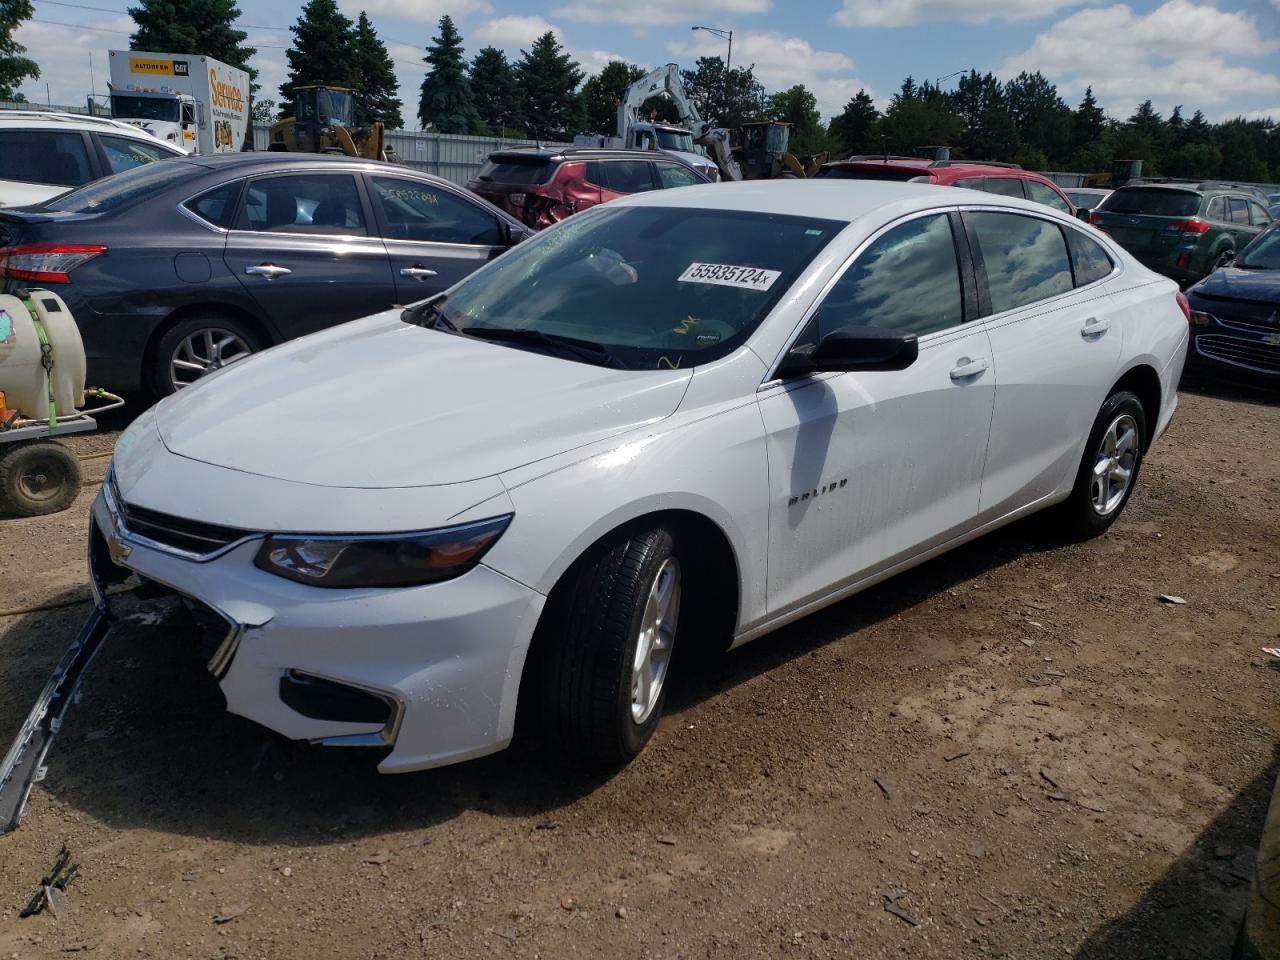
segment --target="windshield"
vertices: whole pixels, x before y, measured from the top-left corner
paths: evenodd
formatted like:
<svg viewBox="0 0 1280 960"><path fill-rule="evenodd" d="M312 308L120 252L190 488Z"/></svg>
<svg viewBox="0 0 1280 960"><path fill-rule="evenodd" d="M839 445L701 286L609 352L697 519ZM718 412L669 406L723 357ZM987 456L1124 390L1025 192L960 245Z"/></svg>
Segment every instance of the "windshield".
<svg viewBox="0 0 1280 960"><path fill-rule="evenodd" d="M1276 223L1263 232L1249 244L1233 264L1247 269L1280 270L1280 223Z"/></svg>
<svg viewBox="0 0 1280 960"><path fill-rule="evenodd" d="M658 128L656 132L659 147L664 150L690 152L695 152L691 133L677 130Z"/></svg>
<svg viewBox="0 0 1280 960"><path fill-rule="evenodd" d="M353 125L353 101L350 93L335 91L325 91L319 93L317 97L317 105L320 121L329 126L349 128Z"/></svg>
<svg viewBox="0 0 1280 960"><path fill-rule="evenodd" d="M1196 215L1200 204L1200 195L1192 192L1157 188L1126 187L1114 190L1097 209L1108 213L1144 215L1162 217L1187 217Z"/></svg>
<svg viewBox="0 0 1280 960"><path fill-rule="evenodd" d="M131 204L192 175L197 169L179 159L164 163L148 163L93 182L44 203L46 209L74 213L103 213Z"/></svg>
<svg viewBox="0 0 1280 960"><path fill-rule="evenodd" d="M846 224L836 221L749 212L679 208L597 206L525 242L456 287L441 308L445 321L463 332L487 330L523 330L602 345L617 365L630 369L671 369L695 366L727 355L748 337L816 255Z"/></svg>
<svg viewBox="0 0 1280 960"><path fill-rule="evenodd" d="M112 95L112 117L126 120L141 120L178 122L180 106L177 97L156 97L121 95Z"/></svg>

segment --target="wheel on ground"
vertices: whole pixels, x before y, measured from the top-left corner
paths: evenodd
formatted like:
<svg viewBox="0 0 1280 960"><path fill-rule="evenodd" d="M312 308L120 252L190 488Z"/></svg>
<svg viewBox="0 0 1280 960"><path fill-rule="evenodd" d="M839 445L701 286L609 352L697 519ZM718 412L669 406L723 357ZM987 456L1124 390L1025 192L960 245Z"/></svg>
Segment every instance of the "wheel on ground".
<svg viewBox="0 0 1280 960"><path fill-rule="evenodd" d="M683 572L676 538L671 530L661 527L617 536L579 564L551 612L541 663L541 701L548 734L563 748L593 762L616 766L636 756L653 734L661 715L682 601Z"/></svg>
<svg viewBox="0 0 1280 960"><path fill-rule="evenodd" d="M23 518L54 513L66 509L81 491L82 473L79 460L71 450L57 442L42 440L15 444L7 449L0 447L0 513Z"/></svg>
<svg viewBox="0 0 1280 960"><path fill-rule="evenodd" d="M200 378L263 349L259 336L249 325L236 318L212 314L189 317L180 321L162 335L156 345L148 377L148 386L155 395L162 398L196 382Z"/></svg>
<svg viewBox="0 0 1280 960"><path fill-rule="evenodd" d="M1129 391L1118 391L1110 396L1101 408L1091 431L1072 492L1058 510L1061 532L1070 539L1084 539L1101 534L1118 518L1132 494L1147 444L1147 423L1144 408L1136 395Z"/></svg>

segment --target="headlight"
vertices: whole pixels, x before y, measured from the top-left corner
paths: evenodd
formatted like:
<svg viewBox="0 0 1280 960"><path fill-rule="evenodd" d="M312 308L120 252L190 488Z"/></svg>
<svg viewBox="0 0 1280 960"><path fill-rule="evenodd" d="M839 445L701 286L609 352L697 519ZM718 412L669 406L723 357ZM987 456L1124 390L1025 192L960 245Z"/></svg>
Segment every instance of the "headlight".
<svg viewBox="0 0 1280 960"><path fill-rule="evenodd" d="M1212 325L1213 317L1206 313L1199 311L1192 310L1190 314L1190 326L1208 326Z"/></svg>
<svg viewBox="0 0 1280 960"><path fill-rule="evenodd" d="M305 584L329 588L394 587L426 584L457 577L473 568L508 526L512 517L508 515L458 526L422 532L399 534L312 536L268 536L256 555L255 564L263 570Z"/></svg>

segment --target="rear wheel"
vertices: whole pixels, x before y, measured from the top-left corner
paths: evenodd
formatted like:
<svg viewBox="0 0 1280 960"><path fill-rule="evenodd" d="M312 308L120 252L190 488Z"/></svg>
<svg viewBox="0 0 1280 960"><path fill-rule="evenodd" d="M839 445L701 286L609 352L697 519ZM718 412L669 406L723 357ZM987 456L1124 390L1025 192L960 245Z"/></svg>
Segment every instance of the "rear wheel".
<svg viewBox="0 0 1280 960"><path fill-rule="evenodd" d="M189 317L180 321L162 335L156 345L148 377L148 386L155 395L162 398L196 382L200 378L263 349L259 336L248 324L236 318L214 314Z"/></svg>
<svg viewBox="0 0 1280 960"><path fill-rule="evenodd" d="M671 530L661 527L615 537L571 573L572 581L551 612L550 633L541 664L541 702L549 735L562 747L589 760L607 765L621 764L636 756L650 739L661 716L682 601L683 572L676 540Z"/></svg>
<svg viewBox="0 0 1280 960"><path fill-rule="evenodd" d="M1057 509L1061 532L1070 539L1086 539L1101 534L1118 518L1132 494L1147 444L1147 424L1144 408L1136 395L1129 391L1117 391L1103 404L1092 428L1071 494Z"/></svg>
<svg viewBox="0 0 1280 960"><path fill-rule="evenodd" d="M68 448L57 442L42 440L17 444L0 452L0 513L21 517L29 517L54 513L66 509L74 500L81 488L82 473L78 458Z"/></svg>

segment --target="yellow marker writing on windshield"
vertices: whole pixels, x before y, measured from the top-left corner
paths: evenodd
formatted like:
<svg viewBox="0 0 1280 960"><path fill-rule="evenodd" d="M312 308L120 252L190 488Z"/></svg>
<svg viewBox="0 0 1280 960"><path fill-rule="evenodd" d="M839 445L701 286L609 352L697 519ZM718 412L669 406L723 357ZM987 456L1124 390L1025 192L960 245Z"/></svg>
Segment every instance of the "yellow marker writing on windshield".
<svg viewBox="0 0 1280 960"><path fill-rule="evenodd" d="M688 333L692 325L696 324L700 321L690 315L685 320L681 321L679 326L672 328L672 332L681 335Z"/></svg>

